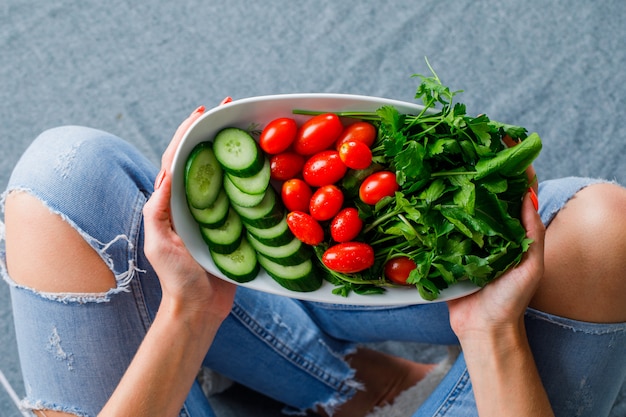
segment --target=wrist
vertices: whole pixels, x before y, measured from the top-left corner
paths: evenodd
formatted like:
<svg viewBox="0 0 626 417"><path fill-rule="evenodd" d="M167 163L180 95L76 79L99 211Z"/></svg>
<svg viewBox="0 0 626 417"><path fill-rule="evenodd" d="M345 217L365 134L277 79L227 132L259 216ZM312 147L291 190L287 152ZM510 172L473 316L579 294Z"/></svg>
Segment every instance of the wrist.
<svg viewBox="0 0 626 417"><path fill-rule="evenodd" d="M189 273L176 286L162 280L162 297L159 310L166 312L170 316L187 321L191 324L198 326L221 322L227 317L231 310L235 292L235 286L222 280L209 276L203 270L199 275L193 278Z"/></svg>
<svg viewBox="0 0 626 417"><path fill-rule="evenodd" d="M553 416L549 401L538 372L522 321L522 326L514 325L501 327L487 331L469 333L464 335L460 340L465 360L470 377L480 416ZM527 401L530 397L534 401Z"/></svg>
<svg viewBox="0 0 626 417"><path fill-rule="evenodd" d="M504 323L492 326L467 330L457 334L461 345L465 352L471 352L488 353L492 358L497 355L505 355L512 352L527 348L528 344L523 318L518 323Z"/></svg>
<svg viewBox="0 0 626 417"><path fill-rule="evenodd" d="M174 332L180 333L183 337L187 336L198 340L199 341L205 340L210 343L225 317L213 314L208 310L199 306L195 306L183 300L164 296L159 307L155 320L162 323Z"/></svg>

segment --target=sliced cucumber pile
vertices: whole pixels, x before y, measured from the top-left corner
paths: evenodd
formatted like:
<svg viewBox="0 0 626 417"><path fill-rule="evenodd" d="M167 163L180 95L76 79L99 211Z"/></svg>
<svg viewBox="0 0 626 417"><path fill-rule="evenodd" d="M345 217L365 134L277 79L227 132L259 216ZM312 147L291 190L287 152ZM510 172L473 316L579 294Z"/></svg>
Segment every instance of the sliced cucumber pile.
<svg viewBox="0 0 626 417"><path fill-rule="evenodd" d="M301 292L316 291L322 284L322 279L311 260L313 249L296 239L287 226L285 208L270 183L270 162L251 135L242 129L227 128L218 132L213 142L204 142L196 146L188 158L185 173L185 189L191 214L199 225L200 232L218 269L227 277L238 282L248 282L256 277L261 267L278 283L288 290Z"/></svg>

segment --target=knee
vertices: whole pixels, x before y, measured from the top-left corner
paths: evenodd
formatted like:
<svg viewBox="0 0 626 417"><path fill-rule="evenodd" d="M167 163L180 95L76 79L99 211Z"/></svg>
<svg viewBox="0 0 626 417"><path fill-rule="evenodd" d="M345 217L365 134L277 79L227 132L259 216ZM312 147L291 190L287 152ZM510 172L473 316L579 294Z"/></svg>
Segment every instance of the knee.
<svg viewBox="0 0 626 417"><path fill-rule="evenodd" d="M141 194L146 198L152 190L156 168L131 144L113 135L99 130L76 126L64 126L45 131L31 144L13 170L7 189L11 191L16 190L26 190L48 204L49 206L71 218L79 212L81 217L90 210L108 213L106 206L122 207L133 202Z"/></svg>
<svg viewBox="0 0 626 417"><path fill-rule="evenodd" d="M65 125L51 128L46 130L39 134L31 144L24 155L22 160L30 161L31 156L36 157L42 154L57 158L61 155L67 154L72 149L76 150L84 143L108 135L107 133L87 127L71 125Z"/></svg>
<svg viewBox="0 0 626 417"><path fill-rule="evenodd" d="M624 215L626 207L626 189L614 184L603 183L589 186L578 192L557 215L546 231L545 275L534 301L536 307L553 313L580 320L602 322L626 321L626 305L623 301L626 295L626 219Z"/></svg>
<svg viewBox="0 0 626 417"><path fill-rule="evenodd" d="M568 216L572 230L579 239L581 248L585 253L584 258L589 260L588 268L598 269L598 273L607 276L617 276L626 274L626 211L626 189L614 184L598 184L588 187L577 194L573 203L572 213Z"/></svg>
<svg viewBox="0 0 626 417"><path fill-rule="evenodd" d="M58 182L59 178L63 179L72 178L76 173L79 178L89 171L81 167L95 167L94 162L107 158L112 154L102 147L107 145L107 140L102 140L108 134L91 128L76 126L61 126L44 131L33 141L24 153L13 170L9 184L9 188L29 188L33 186L52 185L48 182Z"/></svg>
<svg viewBox="0 0 626 417"><path fill-rule="evenodd" d="M132 161L143 161L136 151L132 151L130 145L115 136L93 129L75 126L65 126L44 131L29 147L16 166L9 181L5 205L5 232L7 267L13 280L20 284L46 292L104 292L116 286L113 273L90 244L94 242L113 242L119 231L127 226L119 215L126 209L130 212L142 203L141 192L152 182L146 169L133 169ZM116 250L123 251L129 243L121 242ZM94 279L85 279L87 274Z"/></svg>

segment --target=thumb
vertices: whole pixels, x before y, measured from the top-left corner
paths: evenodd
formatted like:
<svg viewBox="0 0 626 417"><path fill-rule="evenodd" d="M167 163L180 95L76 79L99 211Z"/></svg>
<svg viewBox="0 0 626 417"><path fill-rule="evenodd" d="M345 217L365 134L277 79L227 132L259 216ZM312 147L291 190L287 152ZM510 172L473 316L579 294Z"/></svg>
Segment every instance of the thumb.
<svg viewBox="0 0 626 417"><path fill-rule="evenodd" d="M171 178L168 172L163 168L155 180L155 189L152 195L144 206L143 210L146 241L146 245L162 241L157 237L164 237L172 233L172 227L170 213Z"/></svg>

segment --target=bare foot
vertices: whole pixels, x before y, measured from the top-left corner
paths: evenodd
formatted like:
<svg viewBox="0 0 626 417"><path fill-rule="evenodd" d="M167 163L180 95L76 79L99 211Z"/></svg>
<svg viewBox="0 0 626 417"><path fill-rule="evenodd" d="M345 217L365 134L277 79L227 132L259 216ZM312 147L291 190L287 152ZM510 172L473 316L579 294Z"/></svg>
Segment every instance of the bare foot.
<svg viewBox="0 0 626 417"><path fill-rule="evenodd" d="M332 417L352 417L365 416L373 409L393 402L397 395L413 386L423 379L436 365L419 363L366 348L360 348L353 354L348 356L347 360L356 372L355 379L363 385L366 389L357 391L353 397L337 409ZM325 412L319 411L321 416L328 416Z"/></svg>

